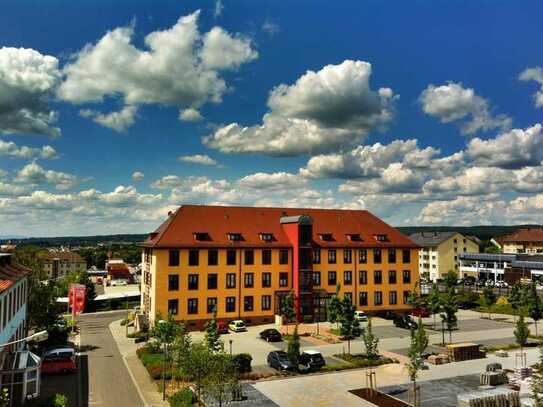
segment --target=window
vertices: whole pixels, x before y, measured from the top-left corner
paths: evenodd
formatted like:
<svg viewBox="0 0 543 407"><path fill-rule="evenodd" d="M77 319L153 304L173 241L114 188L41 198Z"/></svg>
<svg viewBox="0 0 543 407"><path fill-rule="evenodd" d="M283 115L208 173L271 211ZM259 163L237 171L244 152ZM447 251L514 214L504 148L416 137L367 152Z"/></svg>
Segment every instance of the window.
<svg viewBox="0 0 543 407"><path fill-rule="evenodd" d="M352 271L344 271L344 285L351 285L352 283Z"/></svg>
<svg viewBox="0 0 543 407"><path fill-rule="evenodd" d="M363 270L360 270L359 273L359 284L362 285L366 285L367 283L367 271Z"/></svg>
<svg viewBox="0 0 543 407"><path fill-rule="evenodd" d="M403 294L403 304L409 304L410 291L404 291Z"/></svg>
<svg viewBox="0 0 543 407"><path fill-rule="evenodd" d="M207 287L209 289L217 289L218 287L218 275L216 274L208 274L208 278Z"/></svg>
<svg viewBox="0 0 543 407"><path fill-rule="evenodd" d="M208 249L208 265L210 266L214 266L218 265L218 250L214 249L210 249L209 251Z"/></svg>
<svg viewBox="0 0 543 407"><path fill-rule="evenodd" d="M236 286L236 274L234 273L227 273L226 276L226 288L235 288Z"/></svg>
<svg viewBox="0 0 543 407"><path fill-rule="evenodd" d="M252 288L254 285L254 274L252 273L245 273L244 276L244 287L247 288Z"/></svg>
<svg viewBox="0 0 543 407"><path fill-rule="evenodd" d="M333 285L334 287L337 283L336 271L335 273L335 271L329 271L328 274L328 285Z"/></svg>
<svg viewBox="0 0 543 407"><path fill-rule="evenodd" d="M226 297L226 309L225 307L226 312L235 312L236 308L236 297Z"/></svg>
<svg viewBox="0 0 543 407"><path fill-rule="evenodd" d="M227 265L236 265L236 250L230 249L228 250L227 251Z"/></svg>
<svg viewBox="0 0 543 407"><path fill-rule="evenodd" d="M377 270L375 271L374 272L374 284L381 284L382 282L382 272L378 270Z"/></svg>
<svg viewBox="0 0 543 407"><path fill-rule="evenodd" d="M287 287L288 285L288 273L286 272L281 272L279 275L279 283L280 287Z"/></svg>
<svg viewBox="0 0 543 407"><path fill-rule="evenodd" d="M177 275L169 275L168 278L168 290L171 291L175 291L179 290L179 276Z"/></svg>
<svg viewBox="0 0 543 407"><path fill-rule="evenodd" d="M230 241L240 241L242 240L242 236L241 233L227 233L227 236Z"/></svg>
<svg viewBox="0 0 543 407"><path fill-rule="evenodd" d="M396 263L396 249L394 248L389 248L388 251L388 263L390 263L392 264Z"/></svg>
<svg viewBox="0 0 543 407"><path fill-rule="evenodd" d="M215 297L209 297L211 298L207 298L207 313L210 314L214 313L216 311L217 307L217 298Z"/></svg>
<svg viewBox="0 0 543 407"><path fill-rule="evenodd" d="M321 233L323 234L319 234L320 239L324 241L331 241L332 239L332 234L330 233Z"/></svg>
<svg viewBox="0 0 543 407"><path fill-rule="evenodd" d="M390 270L388 273L388 280L389 284L396 284L397 281L396 272L395 270Z"/></svg>
<svg viewBox="0 0 543 407"><path fill-rule="evenodd" d="M373 236L375 237L374 238L378 241L383 242L388 240L386 234L377 234Z"/></svg>
<svg viewBox="0 0 543 407"><path fill-rule="evenodd" d="M191 298L189 299L188 300L188 314L197 314L198 312L198 299L196 298Z"/></svg>
<svg viewBox="0 0 543 407"><path fill-rule="evenodd" d="M261 309L264 310L270 310L271 308L271 296L269 295L263 295L261 299Z"/></svg>
<svg viewBox="0 0 543 407"><path fill-rule="evenodd" d="M363 264L367 263L367 250L365 249L359 249L359 263Z"/></svg>
<svg viewBox="0 0 543 407"><path fill-rule="evenodd" d="M168 300L168 314L175 315L179 314L178 313L178 300L176 299L172 299Z"/></svg>
<svg viewBox="0 0 543 407"><path fill-rule="evenodd" d="M390 291L389 294L389 305L396 305L397 303L397 295L396 291Z"/></svg>
<svg viewBox="0 0 543 407"><path fill-rule="evenodd" d="M331 264L335 264L336 262L336 250L334 249L329 249L328 252L328 263Z"/></svg>
<svg viewBox="0 0 543 407"><path fill-rule="evenodd" d="M381 291L376 291L374 294L374 305L382 305L383 302L382 293Z"/></svg>
<svg viewBox="0 0 543 407"><path fill-rule="evenodd" d="M367 306L368 304L368 293L364 291L363 291L359 293L359 305L362 306Z"/></svg>
<svg viewBox="0 0 543 407"><path fill-rule="evenodd" d="M189 266L198 266L199 264L199 250L189 250Z"/></svg>
<svg viewBox="0 0 543 407"><path fill-rule="evenodd" d="M206 232L195 232L193 235L195 239L195 240L202 241L206 241L210 240L210 237L208 233Z"/></svg>
<svg viewBox="0 0 543 407"><path fill-rule="evenodd" d="M320 248L314 248L313 251L313 264L320 264L321 261L320 256Z"/></svg>
<svg viewBox="0 0 543 407"><path fill-rule="evenodd" d="M199 276L196 274L189 274L188 277L188 289L191 290L197 290L198 288L198 282Z"/></svg>
<svg viewBox="0 0 543 407"><path fill-rule="evenodd" d="M382 262L381 249L377 248L376 247L373 251L373 260L375 264L379 264Z"/></svg>
<svg viewBox="0 0 543 407"><path fill-rule="evenodd" d="M254 263L254 250L250 249L244 251L244 264L247 265L253 265Z"/></svg>
<svg viewBox="0 0 543 407"><path fill-rule="evenodd" d="M408 249L403 249L402 252L402 262L405 263L410 263L411 261L411 251Z"/></svg>
<svg viewBox="0 0 543 407"><path fill-rule="evenodd" d="M279 254L279 264L283 265L288 264L288 249L280 249Z"/></svg>
<svg viewBox="0 0 543 407"><path fill-rule="evenodd" d="M265 265L271 265L272 261L272 251L269 249L266 249L262 250L262 264Z"/></svg>
<svg viewBox="0 0 543 407"><path fill-rule="evenodd" d="M457 243L457 239L455 239L452 241L456 244Z"/></svg>
<svg viewBox="0 0 543 407"><path fill-rule="evenodd" d="M254 307L254 301L253 296L245 296L244 299L244 311L253 311Z"/></svg>
<svg viewBox="0 0 543 407"><path fill-rule="evenodd" d="M352 293L348 292L346 293L344 293L344 298L348 298L350 303L352 304Z"/></svg>
<svg viewBox="0 0 543 407"><path fill-rule="evenodd" d="M344 259L343 259L345 264L351 264L352 262L352 250L350 249L344 249L343 254Z"/></svg>
<svg viewBox="0 0 543 407"><path fill-rule="evenodd" d="M271 273L269 272L266 272L262 273L262 287L271 287Z"/></svg>
<svg viewBox="0 0 543 407"><path fill-rule="evenodd" d="M180 260L180 254L179 250L170 250L169 253L169 266L172 267L179 266Z"/></svg>
<svg viewBox="0 0 543 407"><path fill-rule="evenodd" d="M465 244L466 243L466 239L463 239L463 243Z"/></svg>
<svg viewBox="0 0 543 407"><path fill-rule="evenodd" d="M262 241L269 242L271 242L274 238L273 233L260 233L260 237Z"/></svg>
<svg viewBox="0 0 543 407"><path fill-rule="evenodd" d="M408 284L412 281L411 280L410 270L404 270L403 273L403 283Z"/></svg>

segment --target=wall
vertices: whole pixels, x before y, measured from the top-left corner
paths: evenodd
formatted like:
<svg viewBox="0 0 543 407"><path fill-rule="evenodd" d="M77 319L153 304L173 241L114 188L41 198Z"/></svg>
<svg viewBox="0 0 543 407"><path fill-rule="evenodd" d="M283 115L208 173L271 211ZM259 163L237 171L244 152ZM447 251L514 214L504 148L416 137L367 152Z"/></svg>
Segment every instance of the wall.
<svg viewBox="0 0 543 407"><path fill-rule="evenodd" d="M461 234L457 233L447 240L443 242L438 246L439 266L439 275L442 279L446 273L451 270L458 272L459 270L459 262L457 257L459 254L464 252L469 253L479 253L479 246L474 242Z"/></svg>

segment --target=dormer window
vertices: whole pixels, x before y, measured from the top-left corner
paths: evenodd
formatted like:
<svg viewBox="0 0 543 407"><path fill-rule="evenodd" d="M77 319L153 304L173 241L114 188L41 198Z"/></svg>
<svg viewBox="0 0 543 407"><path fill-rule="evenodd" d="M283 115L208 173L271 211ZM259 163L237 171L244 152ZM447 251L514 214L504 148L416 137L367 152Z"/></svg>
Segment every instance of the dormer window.
<svg viewBox="0 0 543 407"><path fill-rule="evenodd" d="M353 233L351 234L347 234L347 239L350 241L360 241L362 240L360 236L361 235L357 233Z"/></svg>
<svg viewBox="0 0 543 407"><path fill-rule="evenodd" d="M194 235L194 239L198 241L206 241L210 240L210 237L208 232L196 232L192 235Z"/></svg>
<svg viewBox="0 0 543 407"><path fill-rule="evenodd" d="M240 241L242 240L242 236L241 233L228 233L227 236L229 241Z"/></svg>
<svg viewBox="0 0 543 407"><path fill-rule="evenodd" d="M318 235L322 241L331 241L332 239L332 234L330 233L323 233Z"/></svg>
<svg viewBox="0 0 543 407"><path fill-rule="evenodd" d="M386 234L378 234L374 235L375 239L380 242L384 242L388 240L388 239Z"/></svg>
<svg viewBox="0 0 543 407"><path fill-rule="evenodd" d="M273 241L274 238L273 233L260 233L260 239L265 242L269 242Z"/></svg>

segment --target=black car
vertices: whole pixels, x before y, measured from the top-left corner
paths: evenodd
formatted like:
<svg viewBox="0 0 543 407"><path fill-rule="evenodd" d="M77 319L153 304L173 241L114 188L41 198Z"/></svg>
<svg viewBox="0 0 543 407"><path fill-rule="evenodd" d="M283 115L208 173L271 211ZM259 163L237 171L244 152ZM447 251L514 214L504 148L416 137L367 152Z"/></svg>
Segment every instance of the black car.
<svg viewBox="0 0 543 407"><path fill-rule="evenodd" d="M327 364L326 363L321 353L317 351L310 350L306 350L300 355L299 360L299 364L310 371L314 371L320 369Z"/></svg>
<svg viewBox="0 0 543 407"><path fill-rule="evenodd" d="M266 329L261 332L260 333L260 338L267 341L268 342L277 342L282 341L282 337L280 332L275 329L271 328L270 329Z"/></svg>
<svg viewBox="0 0 543 407"><path fill-rule="evenodd" d="M396 327L407 329L413 329L417 327L417 323L408 315L397 314L394 319L393 322Z"/></svg>
<svg viewBox="0 0 543 407"><path fill-rule="evenodd" d="M267 361L269 366L276 369L280 371L293 371L297 369L290 361L286 352L282 351L273 351L268 354Z"/></svg>

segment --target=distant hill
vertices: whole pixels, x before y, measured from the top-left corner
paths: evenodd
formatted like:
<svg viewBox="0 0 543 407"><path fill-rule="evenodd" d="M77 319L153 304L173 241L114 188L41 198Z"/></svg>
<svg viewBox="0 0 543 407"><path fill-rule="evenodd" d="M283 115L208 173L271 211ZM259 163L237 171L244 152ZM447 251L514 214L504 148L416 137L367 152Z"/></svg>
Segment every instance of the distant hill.
<svg viewBox="0 0 543 407"><path fill-rule="evenodd" d="M0 244L6 243L9 241L15 244L25 244L45 247L50 246L91 246L99 244L126 244L141 243L147 238L148 234L120 234L118 235L107 235L85 236L52 237L19 238L0 238Z"/></svg>
<svg viewBox="0 0 543 407"><path fill-rule="evenodd" d="M403 234L409 235L413 233L421 232L440 231L438 232L447 231L454 231L466 235L474 236L484 241L487 241L494 237L508 234L518 229L525 228L541 228L541 225L525 225L503 226L489 226L481 225L479 226L469 226L465 227L461 226L436 226L432 227L428 226L421 227L417 226L397 227Z"/></svg>

